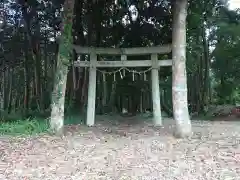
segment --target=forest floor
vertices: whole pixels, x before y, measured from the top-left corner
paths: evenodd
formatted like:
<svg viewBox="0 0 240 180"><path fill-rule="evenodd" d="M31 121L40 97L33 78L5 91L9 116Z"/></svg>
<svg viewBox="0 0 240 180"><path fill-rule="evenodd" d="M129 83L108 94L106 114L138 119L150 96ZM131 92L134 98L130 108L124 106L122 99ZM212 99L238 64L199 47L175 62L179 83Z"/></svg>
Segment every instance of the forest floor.
<svg viewBox="0 0 240 180"><path fill-rule="evenodd" d="M142 118L129 118L105 116L99 116L96 127L89 128L84 126L67 126L65 131L65 136L61 138L45 134L32 137L0 137L0 179L5 180L71 180L91 180L95 179L110 180L124 180L128 179L135 180L161 180L189 180L187 179L196 180L201 179L208 180L212 179L229 180L231 179L236 180L240 179L240 121L193 121L193 136L189 139L176 139L171 135L174 130L173 120L169 119L164 119L164 127L153 127L149 121L139 120Z"/></svg>

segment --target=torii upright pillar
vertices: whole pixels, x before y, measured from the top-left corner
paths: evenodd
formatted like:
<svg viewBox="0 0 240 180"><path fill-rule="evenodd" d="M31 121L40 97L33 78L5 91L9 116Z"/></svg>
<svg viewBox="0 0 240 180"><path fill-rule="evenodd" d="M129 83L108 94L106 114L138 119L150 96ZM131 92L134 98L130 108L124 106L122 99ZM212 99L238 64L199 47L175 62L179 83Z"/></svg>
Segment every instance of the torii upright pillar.
<svg viewBox="0 0 240 180"><path fill-rule="evenodd" d="M159 126L163 125L162 124L161 107L160 102L160 98L159 81L159 70L158 59L158 55L156 54L152 54L151 57L152 64L151 77L152 93L152 97L153 113L153 117L154 125Z"/></svg>
<svg viewBox="0 0 240 180"><path fill-rule="evenodd" d="M87 119L86 124L89 126L93 126L95 122L95 112L96 94L96 69L97 55L95 53L91 53L90 56L90 60L89 75L89 79L88 96L87 113Z"/></svg>

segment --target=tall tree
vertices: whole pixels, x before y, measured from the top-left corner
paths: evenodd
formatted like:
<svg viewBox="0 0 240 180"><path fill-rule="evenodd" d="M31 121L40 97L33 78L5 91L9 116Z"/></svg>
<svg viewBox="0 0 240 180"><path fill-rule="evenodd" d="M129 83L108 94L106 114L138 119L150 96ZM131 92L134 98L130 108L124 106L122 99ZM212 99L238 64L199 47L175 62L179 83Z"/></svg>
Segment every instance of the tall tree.
<svg viewBox="0 0 240 180"><path fill-rule="evenodd" d="M176 122L176 136L183 137L188 137L191 133L191 124L189 116L187 95L188 97L187 88L186 63L186 28L187 6L187 0L176 0L174 5L173 24L173 48L172 52L173 66L172 65L173 71L172 89L173 99L173 110L174 118Z"/></svg>
<svg viewBox="0 0 240 180"><path fill-rule="evenodd" d="M72 28L73 12L74 8L75 0L65 0L65 2L63 8L63 19L61 27L61 34L59 48L57 66L57 70L56 70L54 86L52 97L52 109L51 113L50 126L53 133L60 134L63 132L64 118L64 111L65 97L66 85L68 70L68 66L70 57L71 47L73 41L72 32Z"/></svg>

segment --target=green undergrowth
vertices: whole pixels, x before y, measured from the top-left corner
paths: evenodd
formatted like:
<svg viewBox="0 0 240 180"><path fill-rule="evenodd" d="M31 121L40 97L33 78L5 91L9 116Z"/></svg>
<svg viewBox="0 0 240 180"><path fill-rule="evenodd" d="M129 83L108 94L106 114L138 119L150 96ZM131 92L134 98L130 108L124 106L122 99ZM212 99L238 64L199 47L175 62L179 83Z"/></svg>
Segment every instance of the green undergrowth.
<svg viewBox="0 0 240 180"><path fill-rule="evenodd" d="M200 114L196 116L192 116L191 119L194 120L210 121L213 121L214 119L214 117L210 115L202 114Z"/></svg>
<svg viewBox="0 0 240 180"><path fill-rule="evenodd" d="M84 124L84 117L77 114L66 114L65 117L64 121L64 125L73 125L80 124Z"/></svg>
<svg viewBox="0 0 240 180"><path fill-rule="evenodd" d="M42 119L38 119L34 118L35 119L30 119L18 120L2 122L0 124L0 134L3 135L12 135L16 136L23 135L34 135L42 133L47 133L49 129L49 126L47 120Z"/></svg>
<svg viewBox="0 0 240 180"><path fill-rule="evenodd" d="M49 118L48 118L41 116L35 116L35 118L32 114L31 117L27 118L23 118L21 115L17 114L11 114L3 116L2 116L0 120L0 135L20 136L25 135L35 135L45 133L49 133ZM67 113L65 116L64 124L67 125L78 124L82 124L84 123L83 118L84 120L84 117L77 115L73 113Z"/></svg>

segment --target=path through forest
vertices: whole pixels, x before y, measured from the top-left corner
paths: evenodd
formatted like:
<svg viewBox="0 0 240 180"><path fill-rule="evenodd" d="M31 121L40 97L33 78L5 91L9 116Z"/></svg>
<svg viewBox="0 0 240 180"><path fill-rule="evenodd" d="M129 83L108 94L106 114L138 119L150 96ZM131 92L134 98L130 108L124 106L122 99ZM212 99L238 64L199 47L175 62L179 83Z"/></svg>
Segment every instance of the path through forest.
<svg viewBox="0 0 240 180"><path fill-rule="evenodd" d="M240 122L225 122L193 121L193 128L194 133L191 139L183 140L173 138L171 134L173 130L173 121L170 119L164 119L164 128L157 128L152 126L148 121L144 121L128 118L102 116L97 119L102 119L95 128L89 128L81 126L70 126L66 128L66 135L62 138L45 135L34 137L11 138L1 137L0 144L0 179L7 180L49 180L71 180L90 180L94 179L111 180L127 180L125 179L138 180L143 179L150 180L155 179L178 180L218 179L222 180L231 179L238 180L240 172ZM114 118L119 120L119 124L110 120Z"/></svg>

